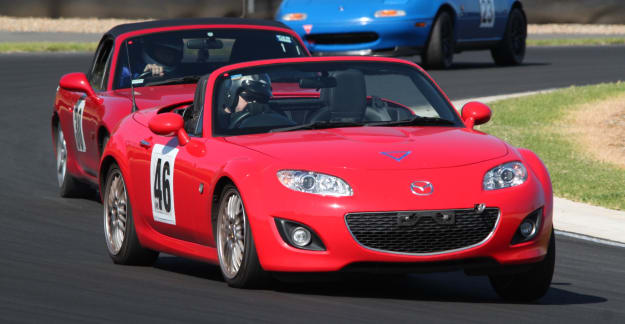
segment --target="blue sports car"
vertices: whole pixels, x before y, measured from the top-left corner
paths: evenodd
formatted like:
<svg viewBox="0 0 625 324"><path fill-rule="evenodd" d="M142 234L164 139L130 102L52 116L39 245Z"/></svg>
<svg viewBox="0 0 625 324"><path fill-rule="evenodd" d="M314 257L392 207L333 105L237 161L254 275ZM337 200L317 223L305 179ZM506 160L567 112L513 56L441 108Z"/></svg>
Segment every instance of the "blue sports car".
<svg viewBox="0 0 625 324"><path fill-rule="evenodd" d="M494 60L499 65L513 65L522 63L525 53L527 30L527 21L521 2L517 0L341 0L337 1L319 0L284 0L277 12L276 18L289 26L301 36L312 53L318 55L336 54L359 55L402 55L421 54L423 65L432 68L447 68L451 66L453 54L461 51L490 49Z"/></svg>

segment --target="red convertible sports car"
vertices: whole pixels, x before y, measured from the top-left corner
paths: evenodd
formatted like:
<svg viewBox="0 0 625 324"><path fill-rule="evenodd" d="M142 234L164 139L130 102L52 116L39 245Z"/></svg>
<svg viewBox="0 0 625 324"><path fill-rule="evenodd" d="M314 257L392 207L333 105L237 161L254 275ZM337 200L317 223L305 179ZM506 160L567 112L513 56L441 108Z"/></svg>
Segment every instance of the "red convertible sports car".
<svg viewBox="0 0 625 324"><path fill-rule="evenodd" d="M56 154L58 183L62 197L75 195L88 188L84 183L97 183L98 167L101 155L113 129L123 117L135 110L183 101L192 101L197 82L201 76L227 64L260 59L310 56L298 35L281 23L262 20L219 18L184 19L142 22L117 26L105 33L100 42L88 73L70 73L61 78L57 92L52 117L52 136Z"/></svg>
<svg viewBox="0 0 625 324"><path fill-rule="evenodd" d="M529 301L543 296L550 286L555 260L555 245L552 224L552 191L549 174L540 159L529 150L516 148L493 136L474 130L474 126L489 121L492 111L478 102L467 103L459 114L435 83L417 64L397 59L366 57L311 57L255 61L225 66L202 78L192 104L183 103L139 111L125 118L111 137L100 164L100 181L104 210L104 230L108 251L115 264L152 264L160 251L219 264L227 284L236 287L256 286L271 272L399 271L412 272L464 270L470 275L488 275L496 292L505 299Z"/></svg>

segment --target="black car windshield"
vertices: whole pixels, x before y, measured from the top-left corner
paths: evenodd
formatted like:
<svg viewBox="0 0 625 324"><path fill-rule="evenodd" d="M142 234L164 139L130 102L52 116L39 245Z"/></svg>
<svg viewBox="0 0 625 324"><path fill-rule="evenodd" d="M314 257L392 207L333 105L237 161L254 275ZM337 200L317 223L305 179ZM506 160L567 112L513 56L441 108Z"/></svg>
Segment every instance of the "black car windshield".
<svg viewBox="0 0 625 324"><path fill-rule="evenodd" d="M403 63L372 61L332 61L280 64L244 69L221 75L217 81L213 98L213 135L218 136L228 136L259 133L296 131L300 130L347 127L439 126L458 127L463 125L454 109L425 74L412 66Z"/></svg>
<svg viewBox="0 0 625 324"><path fill-rule="evenodd" d="M276 31L257 29L191 29L185 30L148 34L128 39L121 47L119 52L115 74L113 89L129 88L131 83L136 87L182 83L195 83L202 75L207 74L222 66L234 63L262 59L296 57L308 55L297 39L286 33Z"/></svg>

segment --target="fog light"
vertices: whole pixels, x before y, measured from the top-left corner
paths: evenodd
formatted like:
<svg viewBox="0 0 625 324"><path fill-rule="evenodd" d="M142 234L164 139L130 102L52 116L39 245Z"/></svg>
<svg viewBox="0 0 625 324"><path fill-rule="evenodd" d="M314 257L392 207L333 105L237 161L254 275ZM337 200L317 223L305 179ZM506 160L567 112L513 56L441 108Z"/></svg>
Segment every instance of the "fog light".
<svg viewBox="0 0 625 324"><path fill-rule="evenodd" d="M301 227L296 227L292 232L292 240L294 244L300 247L302 247L308 245L311 241L311 233L306 229L300 226Z"/></svg>
<svg viewBox="0 0 625 324"><path fill-rule="evenodd" d="M532 235L535 230L535 226L533 222L530 220L526 220L520 225L519 230L521 234L522 235L527 238L528 237Z"/></svg>
<svg viewBox="0 0 625 324"><path fill-rule="evenodd" d="M518 227L511 241L512 245L530 241L536 238L539 233L540 229L542 225L543 208L542 207L534 211L524 218Z"/></svg>

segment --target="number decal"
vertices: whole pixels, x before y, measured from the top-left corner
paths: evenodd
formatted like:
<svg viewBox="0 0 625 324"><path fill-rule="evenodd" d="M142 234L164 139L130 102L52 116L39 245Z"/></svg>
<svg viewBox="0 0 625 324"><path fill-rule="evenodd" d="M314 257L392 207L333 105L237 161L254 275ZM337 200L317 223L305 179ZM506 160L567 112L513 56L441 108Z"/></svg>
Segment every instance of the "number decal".
<svg viewBox="0 0 625 324"><path fill-rule="evenodd" d="M85 97L81 97L77 102L73 110L73 115L74 137L77 151L85 153L86 149L83 132L83 116L85 104Z"/></svg>
<svg viewBox="0 0 625 324"><path fill-rule="evenodd" d="M490 28L494 27L495 19L495 7L494 0L480 0L480 9L481 15L480 24L480 28Z"/></svg>
<svg viewBox="0 0 625 324"><path fill-rule="evenodd" d="M167 146L156 144L152 151L150 167L150 178L151 196L153 217L155 221L175 225L176 223L175 216L174 199L173 195L174 189L173 175L174 165L178 149Z"/></svg>

